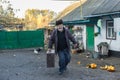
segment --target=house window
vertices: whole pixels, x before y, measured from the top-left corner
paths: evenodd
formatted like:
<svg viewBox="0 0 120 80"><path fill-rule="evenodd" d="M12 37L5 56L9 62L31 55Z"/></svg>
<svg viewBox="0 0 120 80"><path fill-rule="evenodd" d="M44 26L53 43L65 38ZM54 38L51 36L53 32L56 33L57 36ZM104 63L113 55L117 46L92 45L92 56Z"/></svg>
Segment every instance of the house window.
<svg viewBox="0 0 120 80"><path fill-rule="evenodd" d="M116 35L114 31L114 25L112 24L114 24L112 20L110 20L106 22L106 27L107 25L106 32L106 38L109 39L116 39Z"/></svg>

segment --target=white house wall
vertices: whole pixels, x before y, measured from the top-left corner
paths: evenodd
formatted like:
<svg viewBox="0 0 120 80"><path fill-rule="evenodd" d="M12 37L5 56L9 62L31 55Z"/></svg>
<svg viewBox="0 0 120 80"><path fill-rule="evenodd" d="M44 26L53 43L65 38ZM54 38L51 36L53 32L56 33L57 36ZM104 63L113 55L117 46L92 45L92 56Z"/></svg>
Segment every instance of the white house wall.
<svg viewBox="0 0 120 80"><path fill-rule="evenodd" d="M86 49L86 25L75 25L75 27L79 27L78 26L82 28L83 30L82 34L83 36L83 41L84 49Z"/></svg>
<svg viewBox="0 0 120 80"><path fill-rule="evenodd" d="M86 25L83 25L83 39L84 49L86 49Z"/></svg>
<svg viewBox="0 0 120 80"><path fill-rule="evenodd" d="M98 51L97 45L101 42L107 42L109 45L109 50L116 51L120 51L120 31L117 31L116 34L116 40L112 40L110 45L110 40L106 39L106 20L108 20L108 18L104 18L106 19L102 19L102 23L101 34L100 33L97 37L93 38L95 39L95 51L99 52ZM98 32L98 30L96 26L94 28L95 32ZM119 22L120 24L120 21Z"/></svg>

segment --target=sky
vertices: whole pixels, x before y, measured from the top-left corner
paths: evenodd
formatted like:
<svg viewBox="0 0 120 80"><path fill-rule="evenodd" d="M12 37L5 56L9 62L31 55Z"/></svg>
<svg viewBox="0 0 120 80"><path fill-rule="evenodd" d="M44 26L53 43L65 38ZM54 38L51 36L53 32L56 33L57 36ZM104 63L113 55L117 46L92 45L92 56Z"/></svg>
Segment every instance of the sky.
<svg viewBox="0 0 120 80"><path fill-rule="evenodd" d="M10 4L11 3L13 8L16 9L20 9L20 11L16 12L16 16L20 18L24 18L24 16L25 10L30 9L38 9L42 10L43 9L47 9L57 12L57 13L62 11L64 9L71 4L71 1L62 1L48 0L10 0Z"/></svg>

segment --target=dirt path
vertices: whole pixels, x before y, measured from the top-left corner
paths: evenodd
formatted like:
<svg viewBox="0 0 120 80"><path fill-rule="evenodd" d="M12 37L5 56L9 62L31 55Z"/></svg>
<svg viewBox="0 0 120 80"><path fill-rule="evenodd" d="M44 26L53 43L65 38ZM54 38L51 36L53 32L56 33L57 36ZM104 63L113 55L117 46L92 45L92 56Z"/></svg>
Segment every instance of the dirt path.
<svg viewBox="0 0 120 80"><path fill-rule="evenodd" d="M34 53L33 50L11 50L7 51L7 50L5 51L0 51L0 80L120 80L120 63L119 58L108 58L102 61L100 60L89 59L85 57L85 54L80 55L78 54L72 54L72 58L71 62L68 67L68 71L66 72L62 75L58 75L58 67L57 62L58 60L56 56L56 67L54 68L46 68L46 55L44 51L41 52L37 54ZM113 64L115 65L117 70L115 70L117 71L112 73L104 70L99 69L99 66L106 64ZM98 64L98 68L96 69L87 69L86 66L88 63L92 63L90 62L94 62ZM80 65L76 63L79 61L82 63Z"/></svg>

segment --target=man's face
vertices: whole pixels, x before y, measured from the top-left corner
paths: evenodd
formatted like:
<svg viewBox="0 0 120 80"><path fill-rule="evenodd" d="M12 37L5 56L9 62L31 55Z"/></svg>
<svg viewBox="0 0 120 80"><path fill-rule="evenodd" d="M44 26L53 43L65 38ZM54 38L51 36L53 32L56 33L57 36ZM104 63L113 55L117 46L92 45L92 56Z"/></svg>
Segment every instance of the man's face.
<svg viewBox="0 0 120 80"><path fill-rule="evenodd" d="M59 24L61 25L57 25L58 32L59 31L63 31L63 24Z"/></svg>

